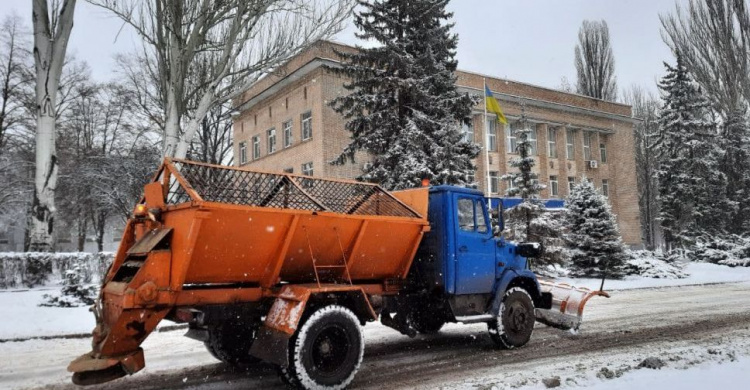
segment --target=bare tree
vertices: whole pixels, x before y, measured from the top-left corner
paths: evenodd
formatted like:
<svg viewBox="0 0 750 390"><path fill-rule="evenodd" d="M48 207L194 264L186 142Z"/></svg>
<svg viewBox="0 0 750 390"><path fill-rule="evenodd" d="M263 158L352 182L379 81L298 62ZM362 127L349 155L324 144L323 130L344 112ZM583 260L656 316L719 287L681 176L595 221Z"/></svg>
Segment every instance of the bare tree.
<svg viewBox="0 0 750 390"><path fill-rule="evenodd" d="M678 2L675 13L660 16L663 28L662 35L665 42L669 45L673 52L681 55L686 67L717 111L726 119L733 111L745 109L750 101L750 16L744 0L690 0L684 9Z"/></svg>
<svg viewBox="0 0 750 390"><path fill-rule="evenodd" d="M92 230L98 246L102 251L104 232L112 216L120 216L121 205L111 202L112 194L129 193L130 183L123 178L129 175L126 168L132 165L127 162L116 168L117 161L137 158L147 163L151 171L156 163L156 155L141 155L142 146L154 143L149 124L133 113L137 108L132 105L133 92L119 83L98 84L87 80L78 85L72 99L60 119L59 146L61 180L58 190L58 202L65 222L76 230L78 241L78 250L82 250L86 239ZM146 177L138 185L142 186Z"/></svg>
<svg viewBox="0 0 750 390"><path fill-rule="evenodd" d="M33 0L32 15L34 38L34 56L36 76L36 118L37 122L36 137L35 186L31 214L30 250L48 251L53 249L53 234L55 207L55 190L57 185L58 167L55 144L55 130L57 94L69 38L73 25L73 19L76 0L51 0L51 8L46 0Z"/></svg>
<svg viewBox="0 0 750 390"><path fill-rule="evenodd" d="M214 107L209 111L202 121L196 141L191 143L189 154L190 159L215 164L231 165L233 161L233 126L229 104L225 103Z"/></svg>
<svg viewBox="0 0 750 390"><path fill-rule="evenodd" d="M313 42L330 36L340 30L352 7L352 0L222 0L87 0L92 4L102 7L112 12L137 31L146 44L145 54L152 73L158 75L160 94L163 100L164 124L164 156L186 157L190 143L201 126L201 122L211 107L226 102L260 77L276 69L293 55Z"/></svg>
<svg viewBox="0 0 750 390"><path fill-rule="evenodd" d="M617 87L614 72L615 61L610 42L609 30L606 21L594 21L584 20L578 34L579 41L575 49L575 63L577 71L577 93L599 99L610 101L615 101L617 97Z"/></svg>
<svg viewBox="0 0 750 390"><path fill-rule="evenodd" d="M632 106L633 116L639 120L634 129L636 172L642 237L647 249L654 250L661 242L660 226L657 219L658 213L658 205L657 201L658 189L657 177L658 167L658 160L654 145L656 136L659 131L658 115L661 102L656 96L640 87L634 85L623 94L623 101Z"/></svg>
<svg viewBox="0 0 750 390"><path fill-rule="evenodd" d="M29 46L27 37L28 33L25 29L20 16L13 14L6 17L0 24L0 155L2 155L10 132L22 122L24 107L24 97L32 83L32 77L30 67L31 54L27 47Z"/></svg>

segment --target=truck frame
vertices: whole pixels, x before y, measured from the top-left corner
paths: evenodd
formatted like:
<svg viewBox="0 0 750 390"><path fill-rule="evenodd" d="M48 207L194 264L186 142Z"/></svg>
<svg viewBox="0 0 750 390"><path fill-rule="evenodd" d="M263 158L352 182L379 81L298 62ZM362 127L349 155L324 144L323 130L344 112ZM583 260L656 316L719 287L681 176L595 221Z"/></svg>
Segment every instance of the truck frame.
<svg viewBox="0 0 750 390"><path fill-rule="evenodd" d="M162 319L188 324L187 336L204 342L211 355L231 365L247 365L265 361L277 365L284 381L296 388L342 389L355 377L364 352L363 325L377 320L410 337L437 332L446 322L487 323L491 339L501 348L519 348L529 341L536 321L564 329L579 328L585 303L593 296L608 294L539 280L529 268L527 258L538 255L540 247L533 243L513 244L494 234L487 200L479 191L451 186L424 187L390 193L373 184L249 170L167 158L151 180L126 227L119 248L93 308L97 324L93 332L92 351L69 363L74 383L84 385L103 383L139 371L146 365L141 344Z"/></svg>

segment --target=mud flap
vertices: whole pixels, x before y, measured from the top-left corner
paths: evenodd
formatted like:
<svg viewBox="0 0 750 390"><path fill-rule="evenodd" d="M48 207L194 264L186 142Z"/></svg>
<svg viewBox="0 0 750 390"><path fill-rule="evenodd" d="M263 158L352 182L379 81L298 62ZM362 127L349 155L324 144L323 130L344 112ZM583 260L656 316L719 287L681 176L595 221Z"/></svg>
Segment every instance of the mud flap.
<svg viewBox="0 0 750 390"><path fill-rule="evenodd" d="M552 304L549 310L536 308L535 311L536 320L541 323L558 329L567 330L578 330L582 322L584 307L588 300L595 296L602 296L607 298L611 297L607 292L572 286L564 283L556 283L549 281L543 281L539 281L542 292L551 294L552 298Z"/></svg>
<svg viewBox="0 0 750 390"><path fill-rule="evenodd" d="M261 359L286 368L289 363L289 341L296 331L308 300L311 294L311 290L306 288L300 288L296 286L286 286L274 302L250 350L250 354Z"/></svg>

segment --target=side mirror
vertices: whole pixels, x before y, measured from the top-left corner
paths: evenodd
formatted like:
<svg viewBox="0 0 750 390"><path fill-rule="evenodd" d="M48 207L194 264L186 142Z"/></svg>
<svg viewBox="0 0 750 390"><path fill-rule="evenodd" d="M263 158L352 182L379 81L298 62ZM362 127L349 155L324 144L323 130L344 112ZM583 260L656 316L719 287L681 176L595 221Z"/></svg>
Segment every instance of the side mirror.
<svg viewBox="0 0 750 390"><path fill-rule="evenodd" d="M490 211L493 224L493 235L497 237L501 234L504 229L504 223L502 209L502 205L498 205L497 208Z"/></svg>
<svg viewBox="0 0 750 390"><path fill-rule="evenodd" d="M517 245L516 251L518 255L528 258L532 258L540 256L544 251L543 245L541 243L531 242L529 243L521 243Z"/></svg>

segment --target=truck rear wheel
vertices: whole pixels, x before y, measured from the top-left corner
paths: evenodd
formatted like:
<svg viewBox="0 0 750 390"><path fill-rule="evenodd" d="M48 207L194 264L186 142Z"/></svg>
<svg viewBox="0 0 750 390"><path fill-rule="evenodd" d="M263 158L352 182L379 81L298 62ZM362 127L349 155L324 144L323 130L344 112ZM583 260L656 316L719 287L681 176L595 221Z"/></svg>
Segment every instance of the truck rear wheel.
<svg viewBox="0 0 750 390"><path fill-rule="evenodd" d="M506 290L501 304L497 319L488 324L489 332L491 338L498 346L508 349L513 349L525 345L530 339L533 331L535 320L534 305L531 296L523 288L517 287Z"/></svg>
<svg viewBox="0 0 750 390"><path fill-rule="evenodd" d="M244 366L260 362L260 359L250 355L249 351L256 336L257 330L257 325L253 324L246 324L231 322L226 322L218 325L208 326L208 337L204 344L211 355L223 362L235 366Z"/></svg>
<svg viewBox="0 0 750 390"><path fill-rule="evenodd" d="M352 381L358 370L363 357L364 347L364 340L358 319L352 311L339 305L330 305L319 308L309 316L291 339L289 366L281 370L286 382L294 387L308 389L343 389Z"/></svg>

